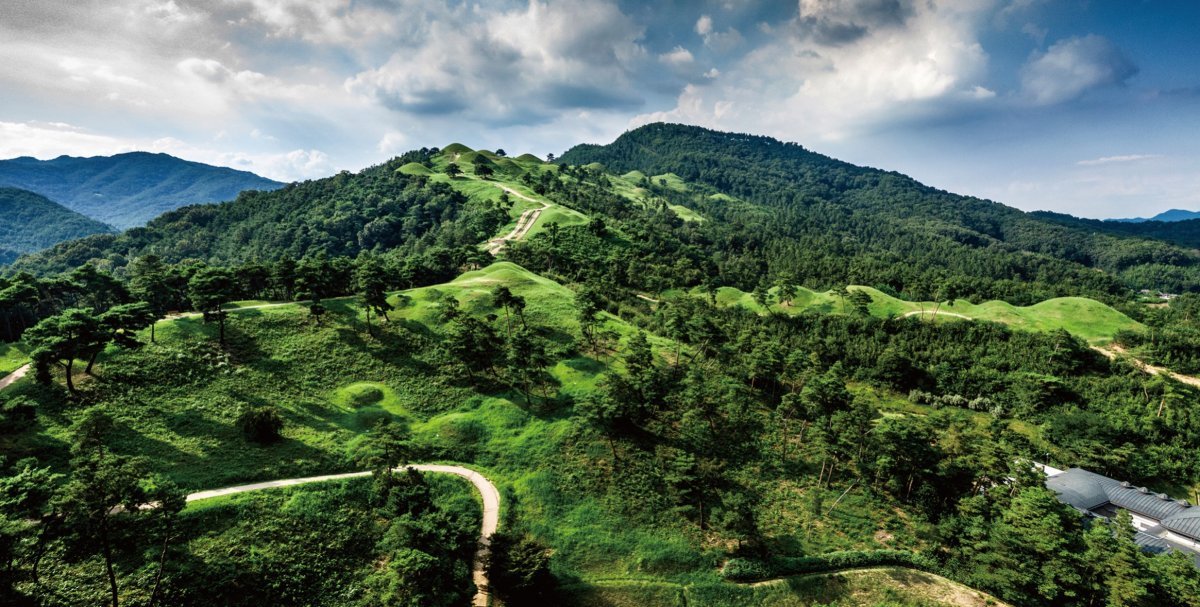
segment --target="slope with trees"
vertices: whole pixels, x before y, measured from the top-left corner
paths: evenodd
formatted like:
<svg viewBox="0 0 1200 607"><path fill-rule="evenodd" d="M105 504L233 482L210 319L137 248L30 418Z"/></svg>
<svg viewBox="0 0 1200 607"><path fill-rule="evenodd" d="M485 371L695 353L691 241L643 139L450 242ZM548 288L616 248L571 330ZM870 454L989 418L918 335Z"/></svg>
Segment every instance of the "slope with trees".
<svg viewBox="0 0 1200 607"><path fill-rule="evenodd" d="M164 154L134 152L105 157L84 158L63 156L48 161L25 157L0 161L0 184L32 191L59 202L69 209L98 221L124 229L141 225L164 212L192 204L232 200L245 190L274 190L284 184L243 171L187 161Z"/></svg>
<svg viewBox="0 0 1200 607"><path fill-rule="evenodd" d="M0 187L0 242L0 264L12 261L16 255L44 249L63 241L81 238L94 234L104 234L112 232L111 227L70 210L43 196L28 191L6 187Z"/></svg>

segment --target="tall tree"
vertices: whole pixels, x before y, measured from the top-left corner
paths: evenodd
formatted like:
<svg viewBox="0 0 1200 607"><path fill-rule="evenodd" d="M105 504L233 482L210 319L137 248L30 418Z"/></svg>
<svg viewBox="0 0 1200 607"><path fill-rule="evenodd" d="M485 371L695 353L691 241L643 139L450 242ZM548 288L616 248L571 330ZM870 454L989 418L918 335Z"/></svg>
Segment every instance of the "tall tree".
<svg viewBox="0 0 1200 607"><path fill-rule="evenodd" d="M131 263L128 270L130 289L133 296L146 303L156 319L165 316L175 298L168 268L157 255L148 254L137 258ZM155 323L151 322L150 326L152 344L156 341L155 330Z"/></svg>
<svg viewBox="0 0 1200 607"><path fill-rule="evenodd" d="M216 267L207 267L197 272L189 282L188 287L190 299L195 308L202 313L205 321L217 320L219 328L219 343L225 345L225 322L228 312L223 308L232 300L236 287L235 279L227 269Z"/></svg>
<svg viewBox="0 0 1200 607"><path fill-rule="evenodd" d="M384 269L378 258L368 255L364 255L359 258L355 271L354 281L359 295L363 303L369 332L373 334L373 329L371 323L371 314L372 310L376 311L383 320L387 322L387 312L394 308L388 301L387 292L387 277Z"/></svg>
<svg viewBox="0 0 1200 607"><path fill-rule="evenodd" d="M25 339L33 349L31 356L38 370L37 377L42 381L48 383L50 379L49 364L56 363L61 364L65 369L67 389L72 393L76 393L73 377L74 361L79 360L91 360L109 341L99 321L90 309L69 309L60 314L46 318L25 333Z"/></svg>

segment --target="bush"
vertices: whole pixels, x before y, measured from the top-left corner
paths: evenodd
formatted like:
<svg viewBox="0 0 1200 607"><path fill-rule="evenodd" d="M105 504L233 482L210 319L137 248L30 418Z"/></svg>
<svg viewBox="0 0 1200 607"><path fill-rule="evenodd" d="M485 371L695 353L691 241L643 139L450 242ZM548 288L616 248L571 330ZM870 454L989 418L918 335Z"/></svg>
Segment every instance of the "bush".
<svg viewBox="0 0 1200 607"><path fill-rule="evenodd" d="M281 432L284 422L278 411L275 407L265 406L263 407L245 407L239 416L238 423L244 434L248 440L262 444L273 443L281 438Z"/></svg>
<svg viewBox="0 0 1200 607"><path fill-rule="evenodd" d="M518 603L533 603L553 596L556 589L556 581L550 570L550 549L528 534L500 532L493 535L487 565L491 590L504 601Z"/></svg>

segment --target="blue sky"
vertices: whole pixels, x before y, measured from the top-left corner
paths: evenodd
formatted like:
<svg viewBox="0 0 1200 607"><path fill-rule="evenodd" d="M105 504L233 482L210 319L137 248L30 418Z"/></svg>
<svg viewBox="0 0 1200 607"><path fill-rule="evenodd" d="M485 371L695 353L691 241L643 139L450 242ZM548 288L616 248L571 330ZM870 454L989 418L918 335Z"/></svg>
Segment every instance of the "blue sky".
<svg viewBox="0 0 1200 607"><path fill-rule="evenodd" d="M360 169L412 148L459 142L514 152L559 153L576 142L608 142L627 129L658 119L770 135L852 162L905 172L935 187L996 200L1025 209L1049 209L1090 217L1150 215L1171 208L1200 209L1200 44L1200 2L1061 0L737 0L642 2L611 0L561 0L441 3L417 0L8 0L0 15L0 157L108 154L136 149L159 151L290 180Z"/></svg>

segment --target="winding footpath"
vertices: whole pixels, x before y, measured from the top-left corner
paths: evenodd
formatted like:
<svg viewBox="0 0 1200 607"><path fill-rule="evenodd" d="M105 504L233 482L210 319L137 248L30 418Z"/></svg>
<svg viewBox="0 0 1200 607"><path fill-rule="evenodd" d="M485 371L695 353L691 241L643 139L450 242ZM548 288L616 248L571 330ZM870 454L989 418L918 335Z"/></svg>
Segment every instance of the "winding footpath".
<svg viewBox="0 0 1200 607"><path fill-rule="evenodd" d="M31 364L25 364L2 378L0 378L0 390L2 390L25 376L31 368Z"/></svg>
<svg viewBox="0 0 1200 607"><path fill-rule="evenodd" d="M461 466L434 464L415 464L407 467L423 472L455 475L469 480L481 496L483 504L482 521L478 545L473 564L472 577L477 589L472 605L476 607L487 607L489 599L486 564L491 538L498 528L500 501L500 494L496 486L478 472ZM304 484L364 477L371 475L370 471L297 478L282 479L196 492L187 495L186 501L191 502L215 497ZM27 363L0 380L1 391L23 377L31 367ZM269 304L253 307L263 307L288 304Z"/></svg>
<svg viewBox="0 0 1200 607"><path fill-rule="evenodd" d="M941 316L952 317L967 320L972 320L972 318L965 315L941 310L932 311L914 310L900 315L899 318L906 318L914 316L923 316L927 314L934 316Z"/></svg>
<svg viewBox="0 0 1200 607"><path fill-rule="evenodd" d="M541 204L540 208L529 209L523 212L518 219L516 226L506 235L487 241L486 250L495 257L510 241L521 240L538 220L542 212L552 206L544 201L535 200L508 187L497 184L492 184L509 194L526 201Z"/></svg>
<svg viewBox="0 0 1200 607"><path fill-rule="evenodd" d="M477 589L472 605L476 607L487 607L489 598L486 564L492 534L496 532L499 520L500 494L495 485L476 471L460 466L432 464L415 464L406 467L423 472L455 475L469 480L480 494L483 502L483 515L478 545L473 564L472 578ZM310 483L332 481L370 476L372 472L354 472L341 474L275 480L197 492L188 495L186 501L191 502L216 497ZM395 469L399 471L405 467Z"/></svg>

